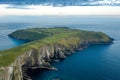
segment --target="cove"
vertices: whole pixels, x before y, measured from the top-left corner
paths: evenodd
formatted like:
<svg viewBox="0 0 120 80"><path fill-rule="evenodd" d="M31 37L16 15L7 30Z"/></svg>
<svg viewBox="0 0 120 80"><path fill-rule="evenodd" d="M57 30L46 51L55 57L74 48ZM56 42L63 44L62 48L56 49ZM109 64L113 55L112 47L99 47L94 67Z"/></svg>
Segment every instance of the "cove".
<svg viewBox="0 0 120 80"><path fill-rule="evenodd" d="M11 38L7 36L0 36L0 43L1 47L0 45L0 50L3 50L15 47L20 45L26 43L26 41L23 41Z"/></svg>

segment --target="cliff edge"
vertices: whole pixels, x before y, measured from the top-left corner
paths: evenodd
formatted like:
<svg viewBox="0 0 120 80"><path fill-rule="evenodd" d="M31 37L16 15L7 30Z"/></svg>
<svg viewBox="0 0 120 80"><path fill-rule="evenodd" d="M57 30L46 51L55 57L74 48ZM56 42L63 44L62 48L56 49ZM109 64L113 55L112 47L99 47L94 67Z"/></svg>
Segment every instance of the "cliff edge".
<svg viewBox="0 0 120 80"><path fill-rule="evenodd" d="M61 27L63 28L57 27L53 28L34 28L28 29L18 30L8 35L10 36L10 37L22 40L30 41L29 42L20 46L6 50L2 51L0 51L0 80L31 80L30 76L27 75L28 68L29 69L38 69L36 68L42 69L46 69L55 70L56 68L51 65L50 62L57 59L65 59L67 56L68 55L72 54L74 51L83 49L89 45L96 44L107 44L112 43L113 39L111 38L107 35L101 32L87 31L74 29L70 29L66 27Z"/></svg>

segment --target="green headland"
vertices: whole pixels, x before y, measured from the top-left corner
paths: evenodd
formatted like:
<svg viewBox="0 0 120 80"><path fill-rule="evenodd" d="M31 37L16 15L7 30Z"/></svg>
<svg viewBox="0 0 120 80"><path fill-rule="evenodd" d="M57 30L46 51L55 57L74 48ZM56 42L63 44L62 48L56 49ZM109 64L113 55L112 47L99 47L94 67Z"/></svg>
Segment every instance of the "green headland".
<svg viewBox="0 0 120 80"><path fill-rule="evenodd" d="M71 29L67 27L56 27L52 28L34 28L18 30L8 35L11 37L22 40L31 41L27 43L17 47L10 49L2 51L0 51L0 67L5 66L9 66L13 61L14 63L14 60L22 54L23 54L28 51L28 50L33 49L39 50L42 46L50 44L61 44L66 47L71 47L71 45L78 46L78 44L83 44L87 43L87 44L91 42L92 43L109 43L111 42L111 38L107 35L101 32L88 31L73 29Z"/></svg>

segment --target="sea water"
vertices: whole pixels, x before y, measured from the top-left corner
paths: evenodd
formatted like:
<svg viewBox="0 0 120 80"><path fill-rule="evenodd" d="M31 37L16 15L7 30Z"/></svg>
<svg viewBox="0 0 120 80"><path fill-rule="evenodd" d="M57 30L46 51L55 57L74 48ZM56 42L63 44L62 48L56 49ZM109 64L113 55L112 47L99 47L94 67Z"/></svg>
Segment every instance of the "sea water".
<svg viewBox="0 0 120 80"><path fill-rule="evenodd" d="M16 40L9 37L7 35L12 32L18 29L28 28L35 27L48 27L59 26L57 27L63 26L67 26L71 28L86 30L103 32L107 34L111 37L115 39L113 44L101 45L96 45L90 46L86 49L75 53L70 56L67 57L67 59L63 60L64 61L52 63L52 65L59 69L56 71L52 71L46 70L40 71L32 77L33 79L34 80L120 80L120 17L113 16L111 17L100 16L90 17L92 16L82 17L84 16L77 17L71 16L73 17L67 17L63 16L62 18L57 16L57 17L47 19L47 17L43 20L40 16L40 22L38 23L31 23L33 24L27 23L18 23L14 22L10 23L0 23L0 50L11 48L22 44L25 42L17 40ZM48 24L45 24L45 21L50 21L48 22L50 23L46 22ZM57 19L57 23L56 21Z"/></svg>

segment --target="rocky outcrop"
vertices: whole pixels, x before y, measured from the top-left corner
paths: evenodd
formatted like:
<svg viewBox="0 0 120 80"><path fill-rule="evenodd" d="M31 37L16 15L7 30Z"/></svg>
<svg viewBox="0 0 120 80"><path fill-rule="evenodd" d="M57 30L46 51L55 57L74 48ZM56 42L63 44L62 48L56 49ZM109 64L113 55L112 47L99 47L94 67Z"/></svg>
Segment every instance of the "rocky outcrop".
<svg viewBox="0 0 120 80"><path fill-rule="evenodd" d="M75 51L77 50L81 50L85 48L86 48L86 46L94 44L95 44L111 43L112 42L112 38L109 42L104 42L96 40L92 41L87 41L77 42L77 46L76 44L69 44L69 47L64 46L64 45L59 43L47 44L43 46L39 49L36 49L34 48L28 51L27 51L23 54L17 58L16 59L10 66L6 67L1 67L0 70L0 80L31 80L30 76L27 75L28 70L29 68L32 69L45 69L56 70L56 68L51 65L50 62L54 61L52 60L61 59L65 59L66 57L66 55L70 55L71 54Z"/></svg>
<svg viewBox="0 0 120 80"><path fill-rule="evenodd" d="M68 54L69 55L70 55L76 51L81 50L82 50L88 46L90 45L97 44L103 44L110 43L114 40L105 34L100 32L86 31L81 30L71 29L64 27L62 28L38 28L18 30L14 32L9 35L10 36L17 39L24 40L32 40L32 42L28 42L28 43L8 50L2 51L0 51L0 80L31 80L30 74L30 70L33 71L37 69L38 70L44 69L53 70L58 70L50 64L52 63L50 62L61 60L66 58Z"/></svg>

